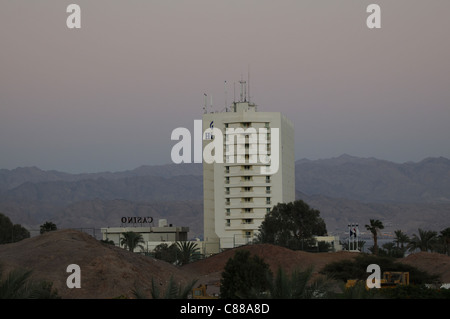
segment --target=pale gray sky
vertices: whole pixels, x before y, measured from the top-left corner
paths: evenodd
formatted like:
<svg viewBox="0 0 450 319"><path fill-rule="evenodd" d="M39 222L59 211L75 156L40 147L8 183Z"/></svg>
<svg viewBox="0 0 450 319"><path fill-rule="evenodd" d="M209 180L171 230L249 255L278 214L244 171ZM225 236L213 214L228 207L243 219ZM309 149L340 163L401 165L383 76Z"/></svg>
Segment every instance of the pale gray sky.
<svg viewBox="0 0 450 319"><path fill-rule="evenodd" d="M170 139L171 131L179 126L193 130L193 120L202 118L203 92L212 95L215 109L221 110L225 104L224 81L228 83L228 102L233 100L233 83L247 77L248 65L251 73L251 97L261 110L283 112L295 125L295 158L330 158L344 153L364 157L374 157L398 162L419 161L426 157L443 156L450 158L450 18L450 0L353 1L349 0L190 0L106 1L14 0L0 3L0 168L12 169L20 165L74 172L116 171L130 169L145 164L171 163L170 151L175 142ZM81 30L71 30L66 27L66 8L72 2L81 6ZM366 27L366 8L372 2L381 6L381 29L371 30Z"/></svg>

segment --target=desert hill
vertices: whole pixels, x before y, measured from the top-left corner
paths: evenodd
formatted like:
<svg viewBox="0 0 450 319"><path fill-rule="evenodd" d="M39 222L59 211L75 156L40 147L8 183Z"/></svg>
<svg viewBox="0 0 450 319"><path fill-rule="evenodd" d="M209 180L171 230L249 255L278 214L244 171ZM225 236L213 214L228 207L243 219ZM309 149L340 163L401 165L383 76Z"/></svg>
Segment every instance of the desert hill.
<svg viewBox="0 0 450 319"><path fill-rule="evenodd" d="M71 299L88 298L115 298L121 296L131 297L133 288L139 288L146 291L151 287L152 277L161 286L165 286L172 275L177 283L184 283L191 277L188 273L168 263L131 252L115 246L104 244L87 234L79 231L66 229L47 233L15 243L0 245L0 262L4 268L4 273L13 268L19 267L33 270L34 278L53 282L53 287L57 289L59 295L63 298ZM80 266L81 272L81 289L69 289L65 283L70 273L65 272L69 264L76 264Z"/></svg>
<svg viewBox="0 0 450 319"><path fill-rule="evenodd" d="M121 248L104 244L85 233L74 230L66 229L51 232L15 243L0 245L0 262L6 272L10 269L20 267L33 270L34 278L51 281L61 297L67 299L107 299L122 296L133 297L132 289L139 288L148 293L153 277L163 290L172 275L177 283L185 284L193 279L198 279L198 284L203 283L208 284L209 293L216 293L219 289L216 285L220 280L220 276L227 261L234 253L235 249L248 249L252 254L256 254L264 259L274 272L279 266L289 271L297 268L304 269L309 266L313 267L315 272L319 272L326 264L335 261L353 258L356 254L347 252L329 253L310 253L299 251L294 251L281 247L270 245L250 245L226 251L205 259L180 267L146 256L130 252ZM402 261L434 274L442 275L442 281L450 283L450 257L445 255L426 253L419 253L408 256ZM70 274L65 271L69 264L78 264L81 269L81 289L67 289L66 280Z"/></svg>

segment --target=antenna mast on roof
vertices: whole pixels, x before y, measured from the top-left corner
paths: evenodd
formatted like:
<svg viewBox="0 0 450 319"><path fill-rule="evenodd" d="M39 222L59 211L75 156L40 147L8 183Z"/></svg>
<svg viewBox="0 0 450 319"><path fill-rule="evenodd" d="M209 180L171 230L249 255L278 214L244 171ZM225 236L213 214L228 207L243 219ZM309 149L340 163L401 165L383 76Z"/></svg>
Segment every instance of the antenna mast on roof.
<svg viewBox="0 0 450 319"><path fill-rule="evenodd" d="M211 94L210 99L210 103L211 113L215 113L213 111L213 97Z"/></svg>
<svg viewBox="0 0 450 319"><path fill-rule="evenodd" d="M240 85L241 85L240 102L246 102L247 98L246 89L246 81L243 80L241 75L241 81L239 81Z"/></svg>
<svg viewBox="0 0 450 319"><path fill-rule="evenodd" d="M248 66L248 77L247 81L248 81L247 85L248 87L247 91L248 95L248 101L250 105L250 97L251 99L250 94L250 63Z"/></svg>
<svg viewBox="0 0 450 319"><path fill-rule="evenodd" d="M208 94L204 93L204 105L203 110L205 115L207 112L207 95Z"/></svg>
<svg viewBox="0 0 450 319"><path fill-rule="evenodd" d="M224 83L225 97L225 112L228 112L227 96L227 82L225 79Z"/></svg>

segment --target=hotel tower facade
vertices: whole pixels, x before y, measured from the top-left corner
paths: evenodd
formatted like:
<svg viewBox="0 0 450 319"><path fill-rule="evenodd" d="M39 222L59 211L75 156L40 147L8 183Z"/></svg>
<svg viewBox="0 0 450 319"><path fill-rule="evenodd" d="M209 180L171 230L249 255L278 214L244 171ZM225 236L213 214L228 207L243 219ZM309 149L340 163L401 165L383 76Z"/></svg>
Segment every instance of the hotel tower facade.
<svg viewBox="0 0 450 319"><path fill-rule="evenodd" d="M256 105L246 99L245 86L241 86L240 101L235 101L223 112L205 112L202 119L203 127L203 149L215 139L219 138L223 139L223 161L203 162L204 222L204 249L207 254L220 252L224 249L235 247L249 243L254 239L265 216L277 204L295 201L295 169L294 146L294 129L292 123L279 112L258 112ZM219 150L215 149L215 154L220 154ZM219 131L224 134L213 134Z"/></svg>

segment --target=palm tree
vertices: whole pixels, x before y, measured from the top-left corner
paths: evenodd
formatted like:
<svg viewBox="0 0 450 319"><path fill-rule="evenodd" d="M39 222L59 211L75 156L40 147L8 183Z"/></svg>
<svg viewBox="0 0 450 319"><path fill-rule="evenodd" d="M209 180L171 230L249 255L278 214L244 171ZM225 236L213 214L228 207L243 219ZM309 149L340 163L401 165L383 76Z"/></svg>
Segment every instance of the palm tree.
<svg viewBox="0 0 450 319"><path fill-rule="evenodd" d="M438 237L442 246L441 252L450 256L450 227L445 228L447 229L441 230L440 234L441 233Z"/></svg>
<svg viewBox="0 0 450 319"><path fill-rule="evenodd" d="M253 299L312 299L327 298L327 294L330 292L331 282L329 279L322 277L318 277L314 278L313 268L309 267L303 271L297 269L288 274L286 272L283 268L279 267L276 275L273 281L271 280L267 291L263 292L252 289L248 298Z"/></svg>
<svg viewBox="0 0 450 319"><path fill-rule="evenodd" d="M437 232L433 231L428 231L420 229L418 229L419 235L414 234L409 242L408 247L409 250L412 251L418 249L421 251L425 251L432 250L433 246L437 239Z"/></svg>
<svg viewBox="0 0 450 319"><path fill-rule="evenodd" d="M448 227L440 232L439 238L442 240L444 246L444 250L446 254L450 256L450 227Z"/></svg>
<svg viewBox="0 0 450 319"><path fill-rule="evenodd" d="M178 261L180 265L183 265L191 262L198 259L200 254L196 243L184 241L182 242L176 242L179 253L179 256Z"/></svg>
<svg viewBox="0 0 450 319"><path fill-rule="evenodd" d="M56 292L52 287L52 283L44 281L32 281L31 279L32 271L23 269L15 269L11 271L2 280L3 270L0 266L0 299L58 299L59 297Z"/></svg>
<svg viewBox="0 0 450 319"><path fill-rule="evenodd" d="M360 251L363 252L365 243L367 242L363 240L358 240L358 246Z"/></svg>
<svg viewBox="0 0 450 319"><path fill-rule="evenodd" d="M186 284L185 286L177 285L174 280L173 276L171 276L167 285L164 295L161 294L160 290L153 277L152 278L151 295L153 299L187 299L198 279L194 279ZM138 289L134 289L133 293L134 293L135 298L140 299L145 299L146 297L142 291Z"/></svg>
<svg viewBox="0 0 450 319"><path fill-rule="evenodd" d="M384 249L387 256L391 256L394 255L394 252L396 248L394 242L388 242L382 245L383 250Z"/></svg>
<svg viewBox="0 0 450 319"><path fill-rule="evenodd" d="M365 224L366 229L371 232L373 236L374 246L374 254L377 255L378 255L378 248L377 239L379 230L384 229L384 226L381 221L372 219L370 219L370 225Z"/></svg>
<svg viewBox="0 0 450 319"><path fill-rule="evenodd" d="M124 232L120 235L124 236L120 238L120 245L122 245L130 251L133 252L135 248L141 248L141 250L144 250L144 246L140 244L146 243L145 242L143 238L142 234L131 231L127 231L129 232Z"/></svg>
<svg viewBox="0 0 450 319"><path fill-rule="evenodd" d="M397 230L393 233L395 234L394 243L396 244L397 250L403 254L404 257L405 249L405 243L406 245L409 241L410 240L407 234L403 233L401 230Z"/></svg>
<svg viewBox="0 0 450 319"><path fill-rule="evenodd" d="M305 299L320 298L324 297L327 292L329 283L328 281L321 278L313 279L313 268L309 267L304 271L294 270L289 277L284 270L280 267L277 272L274 282L269 291L269 297L275 299Z"/></svg>
<svg viewBox="0 0 450 319"><path fill-rule="evenodd" d="M394 242L396 243L397 247L397 248L404 249L404 244L408 243L409 241L409 237L404 233L400 230L397 230L394 232L395 236Z"/></svg>

